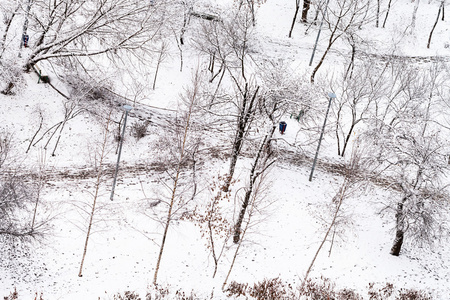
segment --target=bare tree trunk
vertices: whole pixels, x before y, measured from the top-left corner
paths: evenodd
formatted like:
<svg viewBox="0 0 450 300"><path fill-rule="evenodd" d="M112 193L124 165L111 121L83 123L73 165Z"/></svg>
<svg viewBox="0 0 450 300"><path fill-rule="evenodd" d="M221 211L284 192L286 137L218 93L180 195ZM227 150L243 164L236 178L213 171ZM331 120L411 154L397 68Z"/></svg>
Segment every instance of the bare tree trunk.
<svg viewBox="0 0 450 300"><path fill-rule="evenodd" d="M6 26L5 27L4 33L1 40L0 41L0 59L1 59L6 48L6 42L8 33L13 20L20 8L20 4L19 4L9 18L7 17L5 21Z"/></svg>
<svg viewBox="0 0 450 300"><path fill-rule="evenodd" d="M39 127L33 136L26 151L27 154L28 152L29 151L34 140L41 129L42 127L43 121L43 117L41 111L40 114L40 118Z"/></svg>
<svg viewBox="0 0 450 300"><path fill-rule="evenodd" d="M315 76L317 72L323 63L325 58L332 46L333 42L331 42L331 38L330 37L330 42L327 47L327 48L321 58L319 62L314 69L310 78L311 83L314 83Z"/></svg>
<svg viewBox="0 0 450 300"><path fill-rule="evenodd" d="M96 182L95 187L95 192L93 197L93 201L89 218L89 221L87 230L85 243L84 247L78 276L80 277L84 276L82 274L84 262L86 256L88 244L92 227L94 215L96 210L96 204L98 197L99 190L103 173L103 161L106 156L107 143L108 139L109 128L111 113L110 111L108 118L105 130L103 142L101 148L101 153L99 158L100 160L98 165L98 169Z"/></svg>
<svg viewBox="0 0 450 300"><path fill-rule="evenodd" d="M336 205L334 211L331 221L323 238L316 252L306 273L299 291L303 291L309 275L311 271L320 252L332 231L335 232L339 216L344 200L348 198L354 191L359 191L363 182L355 176L357 171L360 167L360 153L358 153L357 148L353 150L349 166L347 167L345 177L343 182L335 196L333 197L332 202ZM331 247L330 250L331 253Z"/></svg>
<svg viewBox="0 0 450 300"><path fill-rule="evenodd" d="M237 258L238 254L246 233L251 221L251 219L255 211L256 207L256 203L255 203L258 197L258 194L262 192L261 191L262 181L260 180L257 184L255 191L251 198L250 206L248 212L248 217L244 227L241 233L241 237L237 245L235 252L233 256L232 262L229 269L226 277L222 286L222 290L224 290ZM269 165L265 167L267 168Z"/></svg>
<svg viewBox="0 0 450 300"><path fill-rule="evenodd" d="M379 27L380 11L381 0L377 0L376 18L376 25L377 29Z"/></svg>
<svg viewBox="0 0 450 300"><path fill-rule="evenodd" d="M44 154L41 158L37 184L36 191L36 200L34 209L33 214L33 216L31 224L31 231L34 231L34 228L36 221L37 212L39 204L41 192L45 184L44 179L45 173L44 175L45 169L45 156Z"/></svg>
<svg viewBox="0 0 450 300"><path fill-rule="evenodd" d="M404 197L401 202L400 201L397 205L396 218L396 233L393 245L391 249L390 254L395 256L399 256L403 242L404 238L404 216L403 207L408 197Z"/></svg>
<svg viewBox="0 0 450 300"><path fill-rule="evenodd" d="M244 142L244 136L254 111L254 106L259 89L259 87L257 87L251 99L248 99L249 95L248 96L249 89L247 83L245 87L245 92L243 96L243 102L240 108L240 113L237 121L238 123L237 129L232 151L229 172L224 184L223 189L226 193L227 192L231 183L234 173L236 164L242 147Z"/></svg>
<svg viewBox="0 0 450 300"><path fill-rule="evenodd" d="M161 43L161 47L157 61L157 63L154 77L152 89L155 90L157 77L160 66L164 59L166 54L167 47L164 41Z"/></svg>
<svg viewBox="0 0 450 300"><path fill-rule="evenodd" d="M171 192L171 199L169 203L169 208L167 214L167 218L165 224L163 236L157 261L153 280L153 284L156 285L157 283L157 279L161 261L167 236L172 217L172 212L174 205L176 197L176 193L181 172L182 164L184 160L185 154L186 141L187 141L191 123L191 118L195 103L198 91L199 85L199 79L200 78L196 77L194 83L194 89L192 95L190 95L189 104L189 108L186 116L186 120L184 126L184 133L181 141L180 155L176 173L173 186Z"/></svg>
<svg viewBox="0 0 450 300"><path fill-rule="evenodd" d="M298 13L300 6L300 0L296 0L296 6L294 15L293 19L289 33L288 37L290 38L292 37L292 33L295 25Z"/></svg>
<svg viewBox="0 0 450 300"><path fill-rule="evenodd" d="M432 35L437 24L440 16L441 10L442 10L444 5L444 1L442 1L440 6L439 7L439 8L436 20L430 33L427 45L428 50L430 47L432 36Z"/></svg>
<svg viewBox="0 0 450 300"><path fill-rule="evenodd" d="M268 135L266 135L263 141L260 145L259 149L254 161L250 174L250 179L249 186L246 191L242 205L237 221L235 225L234 232L233 241L235 244L239 242L241 233L241 228L242 224L253 190L254 185L259 175L261 175L261 172L256 172L257 167L263 150L267 145L266 144L268 141Z"/></svg>
<svg viewBox="0 0 450 300"><path fill-rule="evenodd" d="M348 181L346 180L343 184L341 188L338 193L339 197L339 201L334 214L331 222L314 256L311 262L303 280L300 290L303 290L308 278L311 271L318 256L318 255L326 241L331 231L334 227L343 201L345 197L345 192L348 187Z"/></svg>
<svg viewBox="0 0 450 300"><path fill-rule="evenodd" d="M386 22L390 11L392 0L389 0L388 5L386 12L385 18L383 23L382 28L385 28Z"/></svg>
<svg viewBox="0 0 450 300"><path fill-rule="evenodd" d="M411 33L413 33L415 28L417 12L419 6L420 0L414 0L416 1L415 4L412 17L411 26Z"/></svg>
<svg viewBox="0 0 450 300"><path fill-rule="evenodd" d="M311 0L304 0L303 3L302 13L301 20L303 23L307 23L307 19L308 13L310 8Z"/></svg>

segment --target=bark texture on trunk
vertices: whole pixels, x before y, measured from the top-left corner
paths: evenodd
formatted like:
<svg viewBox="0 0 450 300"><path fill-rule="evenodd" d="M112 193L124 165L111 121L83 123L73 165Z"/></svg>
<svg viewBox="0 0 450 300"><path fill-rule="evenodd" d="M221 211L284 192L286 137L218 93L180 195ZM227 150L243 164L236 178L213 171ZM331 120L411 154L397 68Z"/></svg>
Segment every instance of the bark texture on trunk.
<svg viewBox="0 0 450 300"><path fill-rule="evenodd" d="M396 218L396 234L393 245L391 249L390 254L395 256L399 256L403 242L405 229L404 228L404 215L403 208L404 204L408 197L404 197L401 202L400 201L397 205Z"/></svg>
<svg viewBox="0 0 450 300"><path fill-rule="evenodd" d="M304 0L303 5L301 20L303 23L307 23L307 18L309 9L310 9L311 0Z"/></svg>

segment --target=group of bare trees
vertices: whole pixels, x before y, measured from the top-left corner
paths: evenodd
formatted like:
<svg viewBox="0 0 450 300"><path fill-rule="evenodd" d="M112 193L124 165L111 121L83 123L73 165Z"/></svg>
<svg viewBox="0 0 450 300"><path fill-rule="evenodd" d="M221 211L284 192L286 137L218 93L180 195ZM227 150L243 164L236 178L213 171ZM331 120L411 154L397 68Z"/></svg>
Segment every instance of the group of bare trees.
<svg viewBox="0 0 450 300"><path fill-rule="evenodd" d="M166 177L159 179L159 193L146 199L145 213L161 225L161 236L153 280L156 286L168 237L175 221L189 220L200 225L213 259L215 277L224 251L235 250L223 285L227 282L249 229L262 208L270 202L265 199L268 174L277 161L277 146L285 141L275 135L278 123L291 112L302 119L302 130L314 133L320 109L315 101L319 83L315 82L315 76L338 39L346 39L352 47L350 61L321 88L336 92L337 98L333 104L334 120L332 134L336 139L337 155L345 158L352 151L350 166L333 204L332 220L316 256L336 225L344 200L365 180L382 178L393 190L393 198L386 202L384 211L395 215L395 238L391 253L398 256L405 238L418 243L432 241L448 232L442 213L446 208L447 186L442 183L448 169L448 148L444 135L450 127L439 110L448 103L444 99L446 94L444 82L448 79L448 72L440 61L434 62L426 72L415 69L407 61L395 58L380 61L369 56L357 57L358 29L375 20L379 24L381 1L376 2L377 11L370 10L373 0L308 1L296 1L295 14L289 35L291 36L298 13L302 7L302 22L307 22L311 7L321 13L329 33L326 48L308 80L296 77L285 62L263 58L258 54L253 30L257 21L256 7L264 1L242 1L218 18L195 13L191 2L176 2L178 20L165 23L166 1L96 0L91 2L70 0L46 1L32 1L32 10L20 2L1 2L6 24L0 44L0 64L5 64L3 54L17 39L10 27L19 13L29 18L28 30L32 38L28 49L22 50L25 57L23 67L28 69L40 61L57 61L61 66L74 68L91 76L92 69L105 67L95 58L101 56L117 68L126 60L134 63L156 61L152 88L155 89L158 72L170 46L164 34L175 37L183 69L183 50L188 42L187 30L194 31L189 41L207 64L200 62L192 83L180 100L181 105L169 126L153 145L159 165ZM3 173L0 183L0 236L23 238L38 234L35 220L39 199L13 174L4 171L10 147L10 135L2 135L0 139L0 169ZM104 159L111 140L111 112L108 117L102 116L106 126L95 165L96 181L88 211L86 235L79 273L81 277L104 173ZM75 88L64 106L63 120L41 133L42 120L30 143L30 147L47 138L46 148L55 134L59 133L52 154L54 155L66 123L86 110L75 98ZM206 154L214 151L226 154L227 173L218 175L217 182L199 180ZM17 219L16 211L30 208L35 211L31 223ZM367 149L365 158L351 146L356 139L358 147ZM212 147L205 141L210 133L219 144ZM362 171L359 158L369 162ZM136 85L135 100L140 97L140 87ZM392 4L389 0L383 27ZM315 257L305 277L305 282L314 263ZM78 98L88 98L87 92ZM191 21L193 15L201 17ZM240 174L238 183L236 169Z"/></svg>
<svg viewBox="0 0 450 300"><path fill-rule="evenodd" d="M31 241L41 237L48 231L48 219L46 215L47 212L40 211L40 196L45 183L43 165L37 170L30 170L19 172L20 167L16 155L14 147L12 134L2 130L0 133L0 236L0 244L14 245L18 242L26 244Z"/></svg>
<svg viewBox="0 0 450 300"><path fill-rule="evenodd" d="M441 213L445 210L445 198L448 193L447 186L443 180L448 169L447 156L449 151L446 136L448 128L444 117L440 112L441 108L446 102L442 100L448 92L445 82L449 76L444 63L438 60L429 64L428 68L421 67L420 71L405 59L393 58L383 62L376 62L370 59L358 61L350 74L346 68L332 81L331 88L339 93L335 105L335 127L338 155L344 156L350 140L357 140L370 149L371 168L370 172L374 175L387 178L390 185L398 194L398 199L386 202L386 211L393 211L395 215L396 233L395 241L391 253L398 256L406 235L412 243L421 243L442 237L448 228Z"/></svg>

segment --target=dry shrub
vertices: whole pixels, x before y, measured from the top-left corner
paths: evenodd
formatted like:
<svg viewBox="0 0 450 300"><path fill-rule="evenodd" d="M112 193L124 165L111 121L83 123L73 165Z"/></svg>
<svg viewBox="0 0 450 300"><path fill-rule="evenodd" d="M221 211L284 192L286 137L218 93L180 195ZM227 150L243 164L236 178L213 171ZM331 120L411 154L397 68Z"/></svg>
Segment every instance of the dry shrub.
<svg viewBox="0 0 450 300"><path fill-rule="evenodd" d="M113 299L116 300L141 300L141 299L138 294L134 293L136 292L129 291L125 291L123 295L119 293L115 294Z"/></svg>
<svg viewBox="0 0 450 300"><path fill-rule="evenodd" d="M271 279L265 279L262 281L254 284L253 287L249 287L248 284L244 284L233 281L230 283L225 291L228 297L238 297L240 296L251 297L258 300L266 300L289 299L296 299L291 285L287 285L282 282L279 277Z"/></svg>
<svg viewBox="0 0 450 300"><path fill-rule="evenodd" d="M150 123L147 119L146 121L137 121L132 123L131 128L131 133L134 138L136 138L136 140L139 140L147 135L147 133L148 127Z"/></svg>

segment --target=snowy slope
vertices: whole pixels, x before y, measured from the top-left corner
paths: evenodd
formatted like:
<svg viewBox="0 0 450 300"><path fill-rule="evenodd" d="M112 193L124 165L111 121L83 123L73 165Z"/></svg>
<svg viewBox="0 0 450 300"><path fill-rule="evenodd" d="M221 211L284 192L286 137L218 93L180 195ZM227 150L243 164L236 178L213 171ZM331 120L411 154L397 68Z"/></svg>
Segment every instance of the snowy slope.
<svg viewBox="0 0 450 300"><path fill-rule="evenodd" d="M43 299L113 299L116 293L135 291L143 297L151 285L163 226L144 214L142 207L155 196L153 191L162 175L152 163L157 156L149 146L157 135L164 132L167 120L174 117L179 94L190 81L198 62L194 50L187 50L184 71L180 73L176 45L160 71L157 88L138 101L130 115L129 125L151 114L150 135L138 141L130 137L124 144L115 200L109 201L113 170L116 160L113 149L106 159L108 174L99 191L98 211L84 266L83 277L77 277L85 238L84 226L95 183L95 174L92 170L95 141L102 139L102 125L83 113L67 123L55 156L51 156L55 140L44 150L44 140L25 153L37 128L39 112L44 116L44 126L48 128L62 120L64 98L48 85L38 84L36 73L24 74L25 86L14 96L0 95L0 128L13 133L18 171L38 167L44 163L49 178L41 196L43 201L41 214L52 216L51 233L42 241L11 255L0 256L0 295L6 296L16 288L21 299L32 299L37 294L43 293ZM311 160L295 162L286 158L292 150L288 147L296 141L299 124L286 115L287 131L279 143L280 160L269 174L268 206L264 217L250 229L241 248L228 282L234 281L252 284L267 278L279 277L294 286L300 284L325 233L325 226L329 220L328 206L342 182L342 177L319 167L312 182L308 182ZM316 260L310 278L328 277L339 287L354 289L366 298L369 282L381 287L390 282L397 288L411 288L427 291L436 299L450 299L449 241L445 241L438 247L430 249L405 246L399 258L388 254L393 240L394 214L379 215L384 200L397 195L392 191L375 185L343 203L347 224L335 241L329 255L330 243L326 243ZM226 299L221 288L232 260L235 246L229 246L225 251L216 276L212 278L214 263L196 226L187 221L176 221L170 228L158 281L160 286L196 295L200 299ZM419 65L424 65L436 56L450 59L449 21L439 22L435 30L431 49L426 49L426 42L437 13L437 1L421 2L414 34L403 35L414 7L409 0L398 0L393 7L385 29L366 26L359 34L370 39L373 44L360 50L367 54L381 56L391 54L415 57ZM269 0L257 10L256 32L259 46L257 55L285 61L300 74L313 71L308 65L317 30L314 25L305 36L306 25L297 22L292 39L287 37L292 18L294 1ZM327 58L319 74L325 74L344 61L337 53L351 52L345 42L337 42L333 52ZM206 182L228 169L227 160L211 159L200 176ZM339 161L335 156L332 138L323 142L321 153L324 160ZM243 157L238 163L237 177L244 183L251 161ZM323 52L329 34L323 29L316 53L315 64ZM120 119L120 111L115 111L115 118ZM212 197L205 190L202 197Z"/></svg>

